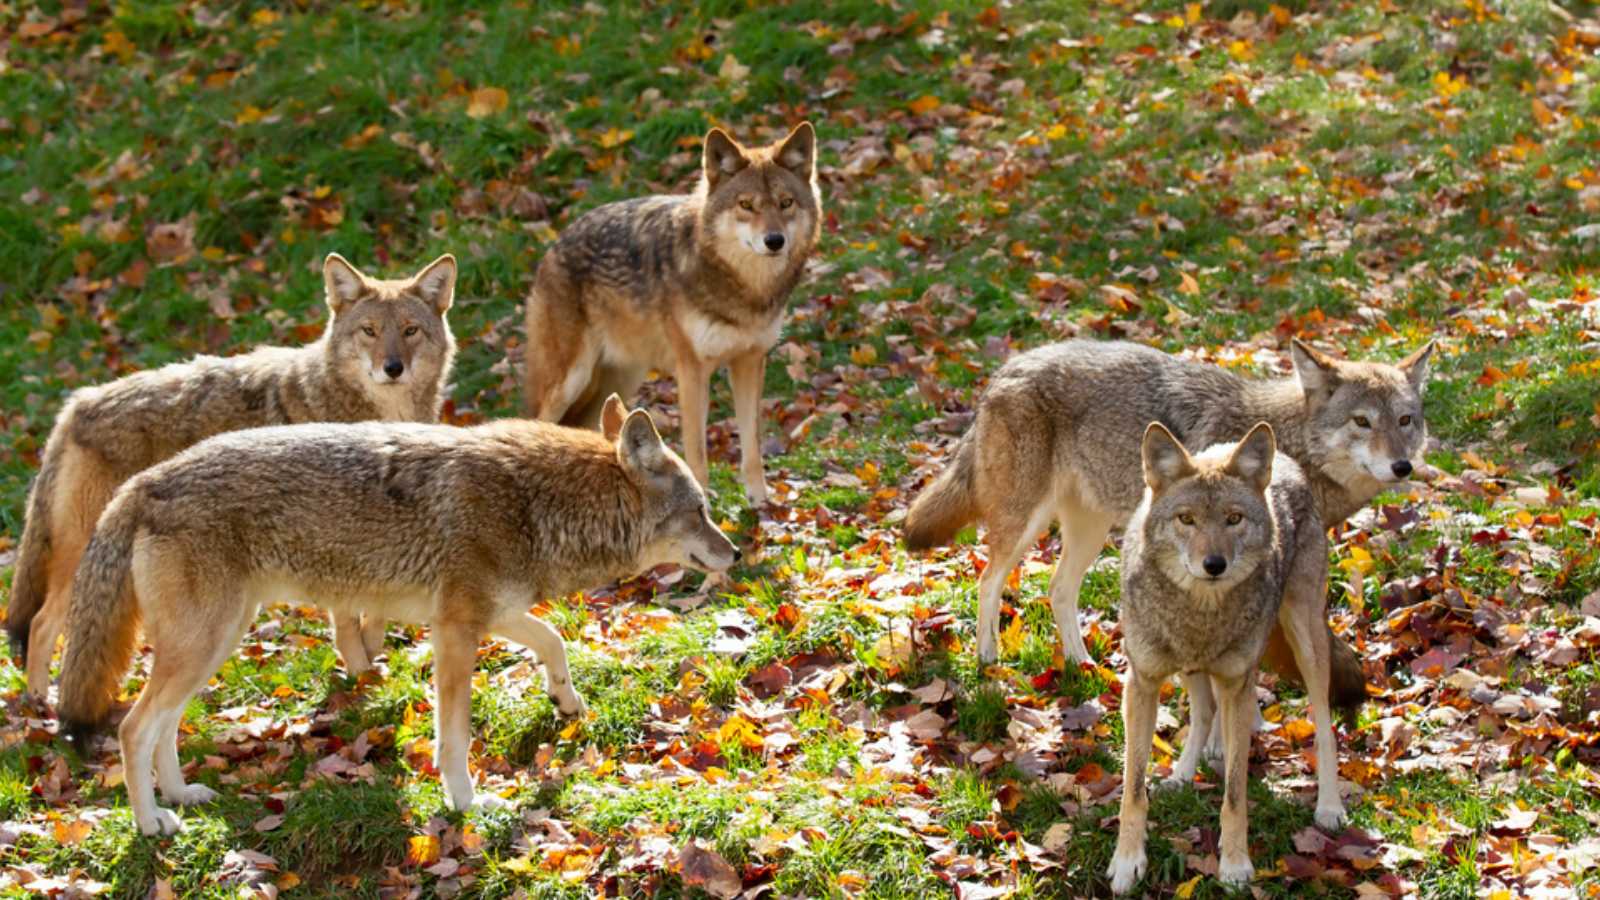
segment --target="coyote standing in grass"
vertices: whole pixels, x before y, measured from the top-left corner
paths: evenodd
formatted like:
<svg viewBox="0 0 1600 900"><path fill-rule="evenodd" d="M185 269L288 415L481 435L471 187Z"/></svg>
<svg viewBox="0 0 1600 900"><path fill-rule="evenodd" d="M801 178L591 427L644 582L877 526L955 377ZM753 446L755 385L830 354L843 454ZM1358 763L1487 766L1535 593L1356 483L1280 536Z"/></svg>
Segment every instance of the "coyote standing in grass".
<svg viewBox="0 0 1600 900"><path fill-rule="evenodd" d="M453 299L457 263L448 253L405 280L370 279L337 254L328 255L323 268L330 319L320 340L300 348L264 347L230 358L203 356L74 392L56 419L32 488L6 623L15 657L25 661L29 692L40 699L47 696L51 658L69 606L68 596L78 563L98 519L117 487L131 476L215 434L279 424L381 420L429 422L437 419L455 348L445 317ZM366 670L382 642L382 620L367 622L365 635L354 618L335 619L336 642L351 674Z"/></svg>
<svg viewBox="0 0 1600 900"><path fill-rule="evenodd" d="M1194 456L1162 425L1152 421L1141 444L1145 495L1126 528L1122 550L1122 596L1119 620L1128 667L1124 682L1125 767L1118 842L1108 873L1115 893L1129 892L1146 869L1147 769L1162 682L1171 675L1181 674L1191 702L1191 732L1170 780L1185 784L1191 781L1217 705L1220 709L1225 779L1218 878L1227 883L1242 884L1253 876L1247 841L1247 777L1256 669L1270 632L1281 619L1288 629L1313 697L1325 696L1328 661L1320 637L1325 625L1326 535L1311 486L1295 461L1275 452L1272 427L1261 422L1237 444L1217 444ZM1319 727L1316 736L1318 779L1317 824L1325 828L1339 827L1344 817L1337 784L1337 759L1331 729Z"/></svg>
<svg viewBox="0 0 1600 900"><path fill-rule="evenodd" d="M1294 378L1251 379L1132 343L1071 340L1022 353L997 370L979 401L976 422L959 443L948 466L913 502L904 528L907 546L919 550L946 542L974 519L986 526L989 563L979 581L978 654L985 663L996 659L1002 586L1023 555L1052 521L1060 523L1062 553L1048 591L1066 656L1077 663L1089 660L1076 615L1080 581L1113 529L1127 522L1144 490L1137 464L1144 427L1154 420L1194 447L1235 440L1258 420L1270 423L1283 452L1303 467L1325 526L1337 525L1385 488L1407 480L1426 441L1421 394L1433 345L1424 346L1395 365L1337 360L1297 340L1292 343ZM1360 662L1348 646L1333 639L1333 705L1356 707L1367 697ZM1291 677L1296 674L1275 635L1272 667ZM1324 623L1324 640L1334 638Z"/></svg>
<svg viewBox="0 0 1600 900"><path fill-rule="evenodd" d="M701 485L708 484L706 436L710 378L724 363L728 366L741 449L743 483L750 501L759 505L767 498L758 425L767 351L778 341L787 302L820 235L821 198L817 180L815 133L810 123L801 123L782 141L767 147L745 148L717 128L704 141L702 179L691 195L645 197L608 204L589 211L567 227L541 263L527 304L526 401L530 413L542 420L593 428L603 398L613 391L631 397L651 369L673 372L679 394L684 456Z"/></svg>
<svg viewBox="0 0 1600 900"><path fill-rule="evenodd" d="M131 655L139 620L154 651L148 680L119 731L130 804L143 834L171 833L180 827L176 815L156 805L151 773L169 802L203 803L215 796L209 787L185 784L175 749L184 706L231 654L263 603L301 595L332 609L431 624L436 694L437 767L451 806L463 811L475 802L468 762L472 677L479 639L489 631L531 648L545 668L548 690L563 715L581 715L585 709L571 682L561 636L527 611L535 603L668 563L721 573L740 554L709 517L706 496L683 462L663 444L646 411L625 412L615 396L603 409L604 434L523 420L505 420L468 429L439 425L382 423L297 425L220 435L132 478L119 490L99 522L74 584L59 708L66 731L79 736L105 719Z"/></svg>

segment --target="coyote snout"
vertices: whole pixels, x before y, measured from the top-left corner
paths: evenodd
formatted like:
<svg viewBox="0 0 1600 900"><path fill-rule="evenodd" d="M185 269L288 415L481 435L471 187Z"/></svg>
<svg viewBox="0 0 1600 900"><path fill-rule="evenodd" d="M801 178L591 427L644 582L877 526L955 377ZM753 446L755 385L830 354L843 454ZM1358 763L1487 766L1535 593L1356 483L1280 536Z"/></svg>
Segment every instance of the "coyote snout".
<svg viewBox="0 0 1600 900"><path fill-rule="evenodd" d="M1224 591L1251 575L1270 551L1269 514L1264 492L1273 472L1274 439L1270 427L1261 427L1239 446L1216 447L1193 457L1159 424L1150 425L1143 443L1143 464L1151 502L1149 553L1175 583L1189 590Z"/></svg>

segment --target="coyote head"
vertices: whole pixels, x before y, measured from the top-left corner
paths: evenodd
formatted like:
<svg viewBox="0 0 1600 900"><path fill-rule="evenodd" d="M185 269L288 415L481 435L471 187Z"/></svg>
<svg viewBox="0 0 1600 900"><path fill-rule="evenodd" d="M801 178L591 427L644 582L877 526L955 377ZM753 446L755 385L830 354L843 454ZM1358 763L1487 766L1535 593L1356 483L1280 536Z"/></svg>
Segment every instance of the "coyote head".
<svg viewBox="0 0 1600 900"><path fill-rule="evenodd" d="M756 287L786 272L794 261L804 259L818 238L820 227L820 194L816 178L816 143L813 125L804 121L782 140L770 146L749 148L740 145L720 129L712 129L705 139L703 155L703 188L707 196L702 215L702 237L722 260Z"/></svg>
<svg viewBox="0 0 1600 900"><path fill-rule="evenodd" d="M1396 364L1339 360L1295 339L1291 349L1295 371L1305 393L1308 413L1306 462L1348 488L1364 488L1371 493L1410 477L1420 459L1427 437L1421 398L1434 345L1431 341Z"/></svg>
<svg viewBox="0 0 1600 900"><path fill-rule="evenodd" d="M627 413L619 396L613 394L607 399L602 412L602 429L607 439L615 442L618 460L629 479L639 491L643 502L639 517L645 533L638 568L642 570L663 564L675 564L709 573L725 571L741 558L741 553L711 520L706 495L684 461L663 442L648 412L640 408Z"/></svg>
<svg viewBox="0 0 1600 900"><path fill-rule="evenodd" d="M455 347L445 316L452 303L457 270L454 257L446 253L408 279L387 280L370 278L336 253L327 255L324 266L326 297L332 316L329 328L329 345L341 373L376 397L403 384L436 384L448 366Z"/></svg>
<svg viewBox="0 0 1600 900"><path fill-rule="evenodd" d="M1186 591L1220 595L1250 576L1270 554L1273 541L1273 519L1265 494L1272 477L1276 441L1269 425L1258 423L1239 444L1218 444L1194 456L1158 421L1147 426L1142 447L1143 469L1147 487L1143 525L1144 553L1173 584Z"/></svg>

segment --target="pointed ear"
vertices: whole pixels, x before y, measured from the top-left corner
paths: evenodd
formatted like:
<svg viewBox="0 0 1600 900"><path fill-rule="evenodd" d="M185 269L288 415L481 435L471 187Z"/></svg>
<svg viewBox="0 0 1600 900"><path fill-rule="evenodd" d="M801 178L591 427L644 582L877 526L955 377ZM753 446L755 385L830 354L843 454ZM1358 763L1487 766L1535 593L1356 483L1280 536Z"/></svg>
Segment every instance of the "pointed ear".
<svg viewBox="0 0 1600 900"><path fill-rule="evenodd" d="M452 306L457 272L456 260L452 254L447 253L439 257L411 278L413 286L426 302L430 303L438 315L443 316Z"/></svg>
<svg viewBox="0 0 1600 900"><path fill-rule="evenodd" d="M1271 480L1273 459L1275 452L1275 434L1268 423L1260 421L1232 451L1225 466L1225 471L1252 484L1257 491L1264 492Z"/></svg>
<svg viewBox="0 0 1600 900"><path fill-rule="evenodd" d="M359 270L337 253L329 253L324 262L325 295L327 304L335 315L339 314L347 305L360 297L366 288L367 279Z"/></svg>
<svg viewBox="0 0 1600 900"><path fill-rule="evenodd" d="M1428 378L1430 361L1435 349L1436 341L1431 339L1426 344L1403 359L1397 366L1407 377L1413 388L1421 394Z"/></svg>
<svg viewBox="0 0 1600 900"><path fill-rule="evenodd" d="M719 128L713 128L707 135L704 142L703 161L704 175L709 186L714 187L723 179L740 171L749 164L749 160L740 145Z"/></svg>
<svg viewBox="0 0 1600 900"><path fill-rule="evenodd" d="M1172 433L1159 422L1151 422L1147 427L1142 444L1142 454L1144 478L1151 490L1158 493L1171 484L1194 473L1195 468L1188 452Z"/></svg>
<svg viewBox="0 0 1600 900"><path fill-rule="evenodd" d="M815 170L816 146L815 130L808 120L795 127L782 143L774 156L779 165L793 172L809 183Z"/></svg>
<svg viewBox="0 0 1600 900"><path fill-rule="evenodd" d="M1291 346L1291 356L1296 375L1307 398L1321 398L1332 394L1338 383L1337 359L1312 347L1295 337Z"/></svg>
<svg viewBox="0 0 1600 900"><path fill-rule="evenodd" d="M618 459L626 470L642 473L661 470L666 460L665 447L648 412L643 409L637 409L627 415L620 428L617 444Z"/></svg>
<svg viewBox="0 0 1600 900"><path fill-rule="evenodd" d="M603 406L601 417L602 432L607 441L615 443L622 430L627 411L623 401L618 394L612 393L606 400Z"/></svg>

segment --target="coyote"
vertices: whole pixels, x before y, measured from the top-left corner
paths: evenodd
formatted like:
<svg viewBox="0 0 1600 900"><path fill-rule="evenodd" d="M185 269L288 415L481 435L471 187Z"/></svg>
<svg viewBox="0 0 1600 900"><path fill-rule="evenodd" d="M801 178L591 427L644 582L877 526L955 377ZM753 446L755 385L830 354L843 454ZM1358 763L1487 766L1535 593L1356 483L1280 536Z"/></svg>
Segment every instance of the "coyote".
<svg viewBox="0 0 1600 900"><path fill-rule="evenodd" d="M455 348L445 317L454 297L455 257L445 254L406 280L381 280L368 277L336 253L327 255L323 269L330 319L320 340L300 348L266 347L229 358L204 356L75 391L56 419L31 493L6 622L14 656L25 663L29 692L42 700L48 692L50 662L69 606L68 595L79 559L100 515L116 488L131 476L211 436L235 430L282 424L373 420L436 421ZM355 619L335 619L336 642L352 675L370 668L370 657L381 648L383 622L368 622L363 635Z"/></svg>
<svg viewBox="0 0 1600 900"><path fill-rule="evenodd" d="M651 369L673 372L678 387L684 456L702 486L708 483L706 436L710 377L721 365L728 365L741 448L743 485L752 504L767 499L758 425L767 351L778 341L787 302L820 235L821 198L817 180L815 132L807 121L774 146L745 148L716 128L704 140L702 178L693 194L637 198L597 207L572 222L543 259L527 303L526 402L530 414L542 420L593 428L602 399L612 391L631 397Z"/></svg>
<svg viewBox="0 0 1600 900"><path fill-rule="evenodd" d="M1120 621L1128 667L1124 682L1125 766L1118 841L1108 872L1114 893L1130 891L1146 869L1147 769L1162 681L1181 674L1190 699L1191 730L1170 782L1189 784L1218 704L1225 754L1219 878L1226 883L1245 883L1254 875L1248 851L1246 793L1255 673L1270 631L1283 621L1315 710L1318 793L1315 821L1324 828L1338 828L1344 816L1338 789L1336 748L1325 702L1329 675L1325 641L1326 534L1309 481L1291 458L1275 454L1273 429L1263 421L1236 444L1217 444L1194 456L1161 424L1152 421L1141 444L1146 494L1126 527L1122 550L1122 595Z"/></svg>
<svg viewBox="0 0 1600 900"><path fill-rule="evenodd" d="M470 690L479 639L490 631L530 648L545 668L548 690L563 715L583 715L584 705L571 682L561 636L527 611L533 603L669 563L722 573L740 554L709 517L706 496L681 459L664 445L646 411L625 412L615 397L603 409L604 434L516 419L469 428L403 423L317 424L277 427L217 436L128 480L112 499L84 555L74 586L60 687L60 714L67 733L79 739L106 717L133 650L136 624L142 620L153 654L149 679L118 730L130 803L143 834L172 833L180 827L175 813L157 806L151 774L169 802L194 805L215 797L208 787L184 783L175 747L184 706L231 654L263 603L303 596L332 609L431 624L435 667L437 763L448 800L460 811L474 804L474 789L468 769Z"/></svg>
<svg viewBox="0 0 1600 900"><path fill-rule="evenodd" d="M978 653L985 663L996 659L1001 589L1014 566L1052 521L1059 522L1063 550L1048 592L1067 658L1088 661L1076 613L1080 581L1113 529L1126 523L1141 499L1143 486L1136 463L1146 423L1156 420L1194 447L1238 439L1257 420L1271 424L1282 450L1304 469L1325 526L1340 523L1386 487L1408 479L1427 438L1421 400L1432 342L1395 365L1338 360L1295 339L1291 347L1295 377L1253 380L1132 343L1071 340L1022 353L997 370L979 401L976 422L956 446L951 463L914 501L906 520L905 541L912 550L947 543L959 529L976 519L987 527L989 562L979 581ZM1352 649L1334 640L1332 703L1348 710L1365 701L1365 678Z"/></svg>

